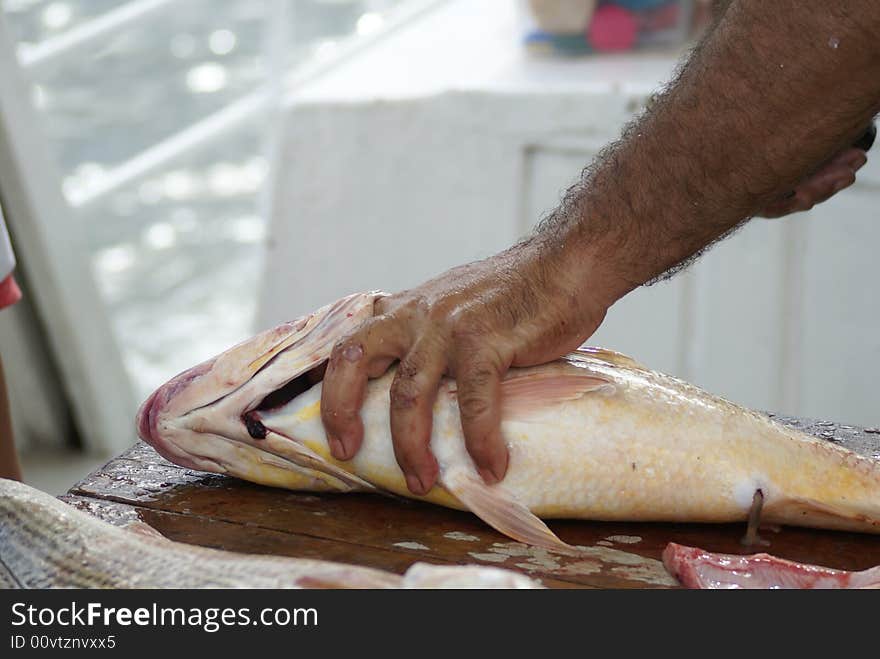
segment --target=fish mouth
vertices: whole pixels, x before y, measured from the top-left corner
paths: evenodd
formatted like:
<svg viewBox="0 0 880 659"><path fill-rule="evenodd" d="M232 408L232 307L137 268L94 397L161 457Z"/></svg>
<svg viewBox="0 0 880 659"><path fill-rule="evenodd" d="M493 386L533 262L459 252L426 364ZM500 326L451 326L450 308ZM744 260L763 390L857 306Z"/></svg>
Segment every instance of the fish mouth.
<svg viewBox="0 0 880 659"><path fill-rule="evenodd" d="M136 417L137 435L170 462L192 469L242 476L260 482L259 470L273 472L264 480L278 481L277 469L298 472L305 470L314 478L314 460L302 460L303 449L285 443L295 444L297 439L275 434L267 441L268 431L259 420L260 413L283 405L310 388L322 379L330 353L336 342L373 314L373 304L382 293L370 292L347 296L308 315L266 331L231 348L218 356L179 374L158 388L141 405Z"/></svg>
<svg viewBox="0 0 880 659"><path fill-rule="evenodd" d="M313 365L315 366L295 377L281 387L269 393L256 407L243 413L242 420L249 435L254 439L260 440L265 439L269 430L263 425L261 413L268 412L281 408L298 396L312 388L316 384L322 382L327 366L327 360L323 360Z"/></svg>
<svg viewBox="0 0 880 659"><path fill-rule="evenodd" d="M210 370L214 360L210 360L180 374L161 386L148 397L140 407L136 416L137 435L151 446L162 456L172 462L193 469L205 470L204 460L195 459L193 455L182 448L174 441L173 434L166 430L167 422L165 418L176 393L186 388L188 384L195 381Z"/></svg>

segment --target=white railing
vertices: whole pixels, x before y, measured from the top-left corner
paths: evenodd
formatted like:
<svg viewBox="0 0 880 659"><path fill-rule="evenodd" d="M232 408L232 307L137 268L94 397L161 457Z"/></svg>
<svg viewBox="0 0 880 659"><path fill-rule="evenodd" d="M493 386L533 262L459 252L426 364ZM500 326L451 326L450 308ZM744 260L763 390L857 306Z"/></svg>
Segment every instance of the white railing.
<svg viewBox="0 0 880 659"><path fill-rule="evenodd" d="M76 51L91 44L98 39L117 32L134 23L145 19L150 15L179 0L135 0L79 25L57 36L45 40L37 44L28 46L20 45L16 51L20 65L28 70L51 65L60 61L62 56L66 58Z"/></svg>

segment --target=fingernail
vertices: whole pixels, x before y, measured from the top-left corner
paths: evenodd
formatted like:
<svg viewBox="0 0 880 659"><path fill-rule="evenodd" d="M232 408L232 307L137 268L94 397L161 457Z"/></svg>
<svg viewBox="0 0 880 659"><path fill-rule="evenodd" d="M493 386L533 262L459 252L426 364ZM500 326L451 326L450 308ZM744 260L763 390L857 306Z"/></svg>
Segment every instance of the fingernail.
<svg viewBox="0 0 880 659"><path fill-rule="evenodd" d="M409 490L413 493L419 495L425 494L427 490L424 487L422 483L417 476L410 474L406 474L405 477L407 484Z"/></svg>
<svg viewBox="0 0 880 659"><path fill-rule="evenodd" d="M335 459L344 459L344 455L345 453L344 448L340 440L334 436L328 436L328 443L330 447L331 453Z"/></svg>
<svg viewBox="0 0 880 659"><path fill-rule="evenodd" d="M483 468L478 468L478 472L485 483L489 485L493 485L499 482L501 479L491 470Z"/></svg>
<svg viewBox="0 0 880 659"><path fill-rule="evenodd" d="M506 452L503 454L503 458L492 467L492 472L498 482L500 482L504 479L508 465L509 456Z"/></svg>

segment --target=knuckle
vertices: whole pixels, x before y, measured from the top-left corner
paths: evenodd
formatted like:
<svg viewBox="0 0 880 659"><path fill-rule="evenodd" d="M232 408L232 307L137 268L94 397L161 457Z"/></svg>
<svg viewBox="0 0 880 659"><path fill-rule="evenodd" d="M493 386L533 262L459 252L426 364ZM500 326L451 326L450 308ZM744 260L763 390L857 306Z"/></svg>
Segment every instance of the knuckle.
<svg viewBox="0 0 880 659"><path fill-rule="evenodd" d="M399 364L397 371L397 387L393 388L396 390L406 390L402 388L408 386L403 384L403 381L409 381L411 384L419 370L411 363L407 362Z"/></svg>
<svg viewBox="0 0 880 659"><path fill-rule="evenodd" d="M412 320L420 317L424 317L430 314L431 305L423 295L410 292L394 311L408 320Z"/></svg>
<svg viewBox="0 0 880 659"><path fill-rule="evenodd" d="M458 405L461 417L465 420L481 418L489 414L492 409L492 404L490 400L484 396L472 394L459 395Z"/></svg>
<svg viewBox="0 0 880 659"><path fill-rule="evenodd" d="M331 360L340 354L347 344L349 340L347 336L343 338L338 340L333 346L331 353Z"/></svg>
<svg viewBox="0 0 880 659"><path fill-rule="evenodd" d="M412 289L403 289L393 293L380 293L373 305L374 317L391 313L402 306L406 304L412 293Z"/></svg>
<svg viewBox="0 0 880 659"><path fill-rule="evenodd" d="M367 341L374 333L384 331L390 323L395 322L395 317L393 313L386 313L366 319L362 323L352 334L352 336L360 335Z"/></svg>
<svg viewBox="0 0 880 659"><path fill-rule="evenodd" d="M482 325L471 322L465 322L454 326L450 332L450 347L464 364L473 363L484 358L483 356L486 351L485 347L489 341L490 330Z"/></svg>
<svg viewBox="0 0 880 659"><path fill-rule="evenodd" d="M416 406L420 399L421 393L417 384L412 376L402 376L399 369L398 373L393 380L390 391L390 403L392 410L407 410Z"/></svg>
<svg viewBox="0 0 880 659"><path fill-rule="evenodd" d="M344 361L357 361L351 358L363 353L363 345L360 338L358 330L339 340L333 347L329 361L331 366L337 366Z"/></svg>
<svg viewBox="0 0 880 659"><path fill-rule="evenodd" d="M450 335L455 344L462 346L470 346L478 342L481 338L487 334L487 330L482 322L478 321L468 314L463 315L455 315L449 319L450 327Z"/></svg>
<svg viewBox="0 0 880 659"><path fill-rule="evenodd" d="M492 368L488 366L476 366L464 372L461 378L461 385L466 390L484 390L490 385L497 376L497 372Z"/></svg>
<svg viewBox="0 0 880 659"><path fill-rule="evenodd" d="M450 335L454 344L460 349L464 346L468 346L475 342L476 338L476 333L473 327L461 322L456 322L450 329Z"/></svg>
<svg viewBox="0 0 880 659"><path fill-rule="evenodd" d="M418 356L411 353L403 360L400 363L397 370L397 378L400 380L411 380L415 379L421 369L422 360Z"/></svg>

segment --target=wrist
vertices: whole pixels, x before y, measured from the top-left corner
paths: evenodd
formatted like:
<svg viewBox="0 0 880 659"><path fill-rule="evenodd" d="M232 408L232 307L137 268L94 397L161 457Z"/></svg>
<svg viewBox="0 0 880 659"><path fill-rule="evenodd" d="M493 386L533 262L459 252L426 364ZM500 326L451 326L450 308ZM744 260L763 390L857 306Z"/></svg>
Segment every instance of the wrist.
<svg viewBox="0 0 880 659"><path fill-rule="evenodd" d="M558 289L558 296L569 301L575 313L591 316L604 312L618 300L642 283L629 281L610 257L610 250L603 249L601 245L581 229L579 221L557 223L554 227L541 230L531 238L534 257L538 261L548 283Z"/></svg>

